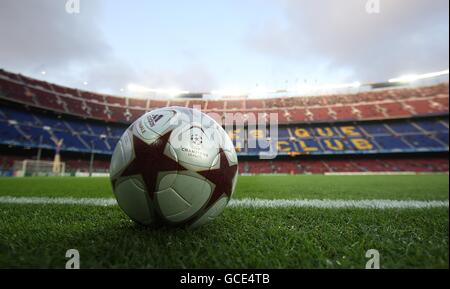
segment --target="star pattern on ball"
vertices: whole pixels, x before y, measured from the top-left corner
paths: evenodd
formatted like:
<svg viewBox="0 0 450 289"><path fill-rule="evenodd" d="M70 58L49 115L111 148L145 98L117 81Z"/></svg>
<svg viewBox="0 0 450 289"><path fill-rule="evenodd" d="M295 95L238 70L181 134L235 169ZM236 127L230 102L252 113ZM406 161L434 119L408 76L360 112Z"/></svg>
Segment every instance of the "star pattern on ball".
<svg viewBox="0 0 450 289"><path fill-rule="evenodd" d="M159 173L165 171L173 171L186 170L179 163L165 154L164 151L170 137L171 132L168 132L150 144L133 135L133 143L135 155L134 159L131 162L118 178L136 175L141 175L146 187L146 190L152 200L156 189L157 178ZM113 184L115 187L115 182Z"/></svg>
<svg viewBox="0 0 450 289"><path fill-rule="evenodd" d="M198 173L204 177L215 185L214 190L208 202L205 207L206 210L210 207L224 194L230 198L232 193L233 187L233 180L237 171L237 164L230 165L229 161L225 153L222 148L219 150L220 160L220 167L216 169L212 169L207 171L202 171Z"/></svg>
<svg viewBox="0 0 450 289"><path fill-rule="evenodd" d="M192 134L191 137L191 141L196 145L201 145L203 142L202 136L198 134Z"/></svg>

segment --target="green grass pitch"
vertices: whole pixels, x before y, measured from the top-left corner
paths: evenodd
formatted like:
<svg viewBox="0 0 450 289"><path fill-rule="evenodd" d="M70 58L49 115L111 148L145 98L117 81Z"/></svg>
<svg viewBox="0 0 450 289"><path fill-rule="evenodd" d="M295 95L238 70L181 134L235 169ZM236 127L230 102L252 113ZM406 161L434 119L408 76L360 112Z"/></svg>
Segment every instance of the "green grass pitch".
<svg viewBox="0 0 450 289"><path fill-rule="evenodd" d="M0 267L45 267L64 268L66 262L65 253L69 248L79 249L82 268L364 268L367 260L364 253L369 249L377 249L380 253L381 268L448 268L449 207L419 209L415 208L390 209L324 208L291 207L287 208L254 208L228 207L219 218L204 226L194 230L179 228L145 228L135 224L116 206L107 207L83 205L47 204L8 204L0 202ZM240 176L234 198L285 199L339 199L351 200L372 199L395 200L449 200L449 183L448 174L437 175L395 176ZM0 196L36 197L113 198L108 178L0 178Z"/></svg>

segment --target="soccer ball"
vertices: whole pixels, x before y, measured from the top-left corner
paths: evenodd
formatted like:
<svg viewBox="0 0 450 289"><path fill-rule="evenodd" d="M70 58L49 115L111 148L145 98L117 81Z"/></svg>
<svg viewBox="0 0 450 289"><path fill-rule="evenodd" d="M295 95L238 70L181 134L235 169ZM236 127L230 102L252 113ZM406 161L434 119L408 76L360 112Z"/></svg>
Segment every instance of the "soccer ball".
<svg viewBox="0 0 450 289"><path fill-rule="evenodd" d="M143 115L132 124L123 134L117 144L113 153L110 166L110 176L114 194L121 209L135 222L145 225L160 223L171 225L186 225L192 227L197 227L217 217L225 208L233 193L237 182L237 156L232 142L223 128L211 118L200 111L181 107L168 107L154 110Z"/></svg>

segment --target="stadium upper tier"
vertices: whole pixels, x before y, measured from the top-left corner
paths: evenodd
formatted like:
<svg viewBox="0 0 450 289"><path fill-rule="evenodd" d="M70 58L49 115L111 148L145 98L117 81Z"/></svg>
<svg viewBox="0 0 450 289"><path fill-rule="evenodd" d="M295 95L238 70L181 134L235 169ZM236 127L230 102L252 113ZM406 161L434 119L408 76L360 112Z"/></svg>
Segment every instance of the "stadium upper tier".
<svg viewBox="0 0 450 289"><path fill-rule="evenodd" d="M104 95L61 86L5 71L0 69L0 98L10 101L26 105L54 111L63 114L75 115L80 117L100 120L108 122L129 123L136 119L145 112L156 108L168 106L180 106L201 108L204 112L215 113L213 117L220 123L225 124L232 121L226 118L228 113L233 113L235 118L243 122L252 122L261 117L268 118L270 113L277 113L279 123L285 124L292 123L304 123L388 119L406 118L415 116L448 115L449 105L449 87L447 83L417 88L400 88L382 89L352 94L306 97L291 97L264 99L235 99L213 100L189 99L168 99L162 100L129 98Z"/></svg>

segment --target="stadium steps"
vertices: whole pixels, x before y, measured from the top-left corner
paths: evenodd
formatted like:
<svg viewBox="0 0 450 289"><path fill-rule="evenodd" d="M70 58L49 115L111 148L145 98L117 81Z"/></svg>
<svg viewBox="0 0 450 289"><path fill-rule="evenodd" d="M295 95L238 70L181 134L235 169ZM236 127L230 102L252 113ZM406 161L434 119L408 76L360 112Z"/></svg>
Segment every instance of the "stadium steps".
<svg viewBox="0 0 450 289"><path fill-rule="evenodd" d="M30 140L31 136L25 133L20 127L19 123L15 123L17 124L13 124L14 128L18 131L21 136L28 140Z"/></svg>
<svg viewBox="0 0 450 289"><path fill-rule="evenodd" d="M414 122L411 122L412 125L416 128L424 135L426 135L431 139L442 145L443 147L447 147L448 149L448 144L444 142L438 138L436 136L435 132L431 132L424 129L418 125Z"/></svg>
<svg viewBox="0 0 450 289"><path fill-rule="evenodd" d="M321 162L324 167L330 172L333 172L333 168L330 167L326 162L322 160Z"/></svg>
<svg viewBox="0 0 450 289"><path fill-rule="evenodd" d="M31 98L33 102L33 104L39 107L46 108L42 106L41 106L38 101L36 95L30 91L28 87L25 87L25 94L29 95Z"/></svg>
<svg viewBox="0 0 450 289"><path fill-rule="evenodd" d="M86 125L88 129L90 134L95 135L94 131L93 130L89 124L90 123L86 123Z"/></svg>
<svg viewBox="0 0 450 289"><path fill-rule="evenodd" d="M441 120L438 122L442 124L448 129L449 129L449 125L448 122L446 122L442 120Z"/></svg>
<svg viewBox="0 0 450 289"><path fill-rule="evenodd" d="M62 105L63 108L66 113L69 113L69 111L67 103L61 99L61 98L58 94L54 94L56 95L57 103L61 105Z"/></svg>
<svg viewBox="0 0 450 289"><path fill-rule="evenodd" d="M72 128L68 122L64 121L63 122L63 123L68 129L71 134L75 134L76 133L74 129Z"/></svg>
<svg viewBox="0 0 450 289"><path fill-rule="evenodd" d="M356 108L352 105L351 107L352 111L352 114L355 115L356 119L361 119L362 117L361 111L360 110Z"/></svg>
<svg viewBox="0 0 450 289"><path fill-rule="evenodd" d="M332 109L334 108L330 107L328 109L328 115L329 115L331 119L336 120L337 120L337 113Z"/></svg>
<svg viewBox="0 0 450 289"><path fill-rule="evenodd" d="M417 129L424 134L429 134L430 132L424 129L420 126L415 123L416 122L411 122L411 125Z"/></svg>
<svg viewBox="0 0 450 289"><path fill-rule="evenodd" d="M404 109L410 113L412 115L417 115L415 108L411 105L407 104L409 103L404 102L400 102L403 107L403 109Z"/></svg>
<svg viewBox="0 0 450 289"><path fill-rule="evenodd" d="M387 111L387 108L381 106L377 104L375 104L376 110L382 113L385 118L389 118L389 115Z"/></svg>
<svg viewBox="0 0 450 289"><path fill-rule="evenodd" d="M7 120L8 119L6 115L7 114L3 114L5 113L0 109L0 117L5 120Z"/></svg>
<svg viewBox="0 0 450 289"><path fill-rule="evenodd" d="M111 151L112 149L112 147L107 140L108 139L103 139L103 141L105 144L105 145L108 149L109 150Z"/></svg>
<svg viewBox="0 0 450 289"><path fill-rule="evenodd" d="M447 144L435 136L435 134L431 134L433 135L429 135L428 137L433 140L440 144L444 147L447 147L447 149L449 148L448 145L449 144Z"/></svg>
<svg viewBox="0 0 450 289"><path fill-rule="evenodd" d="M35 123L34 121L35 125L39 126L43 126L43 123L42 122L36 115L32 114L31 115L35 121Z"/></svg>
<svg viewBox="0 0 450 289"><path fill-rule="evenodd" d="M83 110L84 111L85 111L88 116L92 117L91 110L92 110L91 107L90 107L87 105L85 100L82 100L82 102L81 106Z"/></svg>
<svg viewBox="0 0 450 289"><path fill-rule="evenodd" d="M84 145L86 149L90 150L91 148L92 147L88 144L86 142L78 133L74 135L76 136L76 138Z"/></svg>

